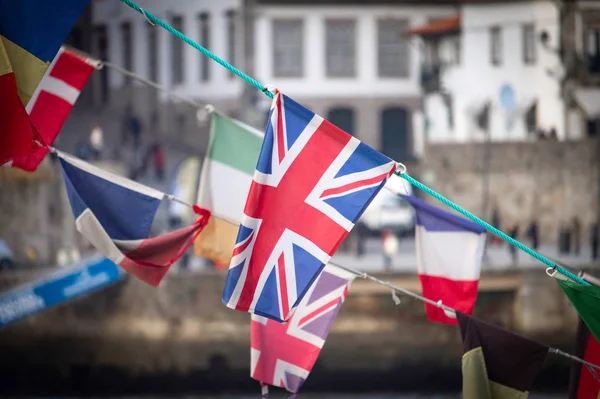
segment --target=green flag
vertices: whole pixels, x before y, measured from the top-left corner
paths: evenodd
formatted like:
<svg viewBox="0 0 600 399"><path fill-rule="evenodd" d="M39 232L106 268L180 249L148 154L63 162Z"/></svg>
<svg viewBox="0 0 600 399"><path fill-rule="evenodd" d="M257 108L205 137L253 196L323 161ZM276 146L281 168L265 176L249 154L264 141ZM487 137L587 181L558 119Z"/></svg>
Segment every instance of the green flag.
<svg viewBox="0 0 600 399"><path fill-rule="evenodd" d="M556 279L556 280L576 309L580 316L596 339L600 341L600 288L593 286L585 286L578 283L561 279Z"/></svg>
<svg viewBox="0 0 600 399"><path fill-rule="evenodd" d="M215 111L212 116L209 147L203 164L199 187L198 200L199 205L210 210L216 214L238 222L242 219L245 204L252 181L263 140L261 132L236 120L227 117ZM201 232L195 242L195 251L197 255L211 259L223 265L228 265L233 251L239 226L216 218L210 218L208 225Z"/></svg>

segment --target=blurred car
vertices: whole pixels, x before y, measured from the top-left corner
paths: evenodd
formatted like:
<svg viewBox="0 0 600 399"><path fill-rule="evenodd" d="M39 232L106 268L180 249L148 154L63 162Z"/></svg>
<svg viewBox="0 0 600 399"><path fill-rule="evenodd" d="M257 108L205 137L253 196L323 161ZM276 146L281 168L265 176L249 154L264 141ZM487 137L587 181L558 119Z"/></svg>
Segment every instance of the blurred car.
<svg viewBox="0 0 600 399"><path fill-rule="evenodd" d="M399 176L392 175L383 189L376 196L360 218L360 222L362 222L373 235L378 235L383 229L389 229L400 236L413 234L415 225L415 215L414 210L410 204L397 194L412 195L412 187L408 182L404 182Z"/></svg>
<svg viewBox="0 0 600 399"><path fill-rule="evenodd" d="M14 261L14 254L10 248L5 240L0 239L0 270L14 267L15 262Z"/></svg>

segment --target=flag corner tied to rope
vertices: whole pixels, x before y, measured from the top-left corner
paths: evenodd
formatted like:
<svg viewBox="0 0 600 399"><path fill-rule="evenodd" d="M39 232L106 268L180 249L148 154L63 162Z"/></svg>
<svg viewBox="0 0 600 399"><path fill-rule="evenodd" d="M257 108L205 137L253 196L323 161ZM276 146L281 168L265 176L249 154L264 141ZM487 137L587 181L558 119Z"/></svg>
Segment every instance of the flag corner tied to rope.
<svg viewBox="0 0 600 399"><path fill-rule="evenodd" d="M462 358L463 394L463 399L499 399L526 398L530 389L544 362L548 352L548 347L477 319L460 312L456 312L464 348L464 353Z"/></svg>
<svg viewBox="0 0 600 399"><path fill-rule="evenodd" d="M314 281L370 202L396 168L396 163L281 93L275 93L260 154L245 206L223 293L223 303L233 309L250 312L279 321L287 320Z"/></svg>
<svg viewBox="0 0 600 399"><path fill-rule="evenodd" d="M44 0L20 0L18 1L0 1L0 92L0 125L2 132L0 136L0 165L10 162L16 157L27 156L36 148L33 141L37 134L25 107L29 106L50 64L75 23L90 0L66 0L59 2L51 2Z"/></svg>
<svg viewBox="0 0 600 399"><path fill-rule="evenodd" d="M479 279L485 242L485 228L469 220L436 207L414 196L400 195L413 206L416 214L416 226L415 230L418 271L424 297L437 302L441 300L444 305L469 315L472 314L477 297ZM457 320L440 308L426 303L425 307L429 321L451 324L457 324Z"/></svg>
<svg viewBox="0 0 600 399"><path fill-rule="evenodd" d="M65 154L58 153L67 192L76 222L77 230L105 256L136 277L153 286L157 287L173 263L182 256L208 221L211 212L196 206L192 207L199 218L192 225L155 237L149 237L153 221L158 208L165 194L125 178L108 173L92 165Z"/></svg>
<svg viewBox="0 0 600 399"><path fill-rule="evenodd" d="M556 280L577 311L583 321L597 340L600 340L600 288L593 285L586 286L570 280L557 278Z"/></svg>
<svg viewBox="0 0 600 399"><path fill-rule="evenodd" d="M210 139L200 178L197 203L201 206L211 210L216 214L234 221L242 220L245 201L248 195L262 143L262 133L251 127L217 112L213 112L211 120ZM194 247L196 255L213 260L221 265L229 265L239 227L227 221L212 217L207 225L195 240Z"/></svg>
<svg viewBox="0 0 600 399"><path fill-rule="evenodd" d="M328 335L332 325L343 303L355 275L335 266L327 265L302 300L287 323L282 323L256 315L252 315L251 328L251 377L262 383L284 388L293 393L297 393L301 388L316 361Z"/></svg>
<svg viewBox="0 0 600 399"><path fill-rule="evenodd" d="M600 385L599 370L590 368L587 366L578 362L573 362L571 366L571 370L569 386L569 399L597 399L600 395ZM583 360L593 364L600 364L600 345L598 341L591 332L580 317L577 331L575 349L575 355Z"/></svg>

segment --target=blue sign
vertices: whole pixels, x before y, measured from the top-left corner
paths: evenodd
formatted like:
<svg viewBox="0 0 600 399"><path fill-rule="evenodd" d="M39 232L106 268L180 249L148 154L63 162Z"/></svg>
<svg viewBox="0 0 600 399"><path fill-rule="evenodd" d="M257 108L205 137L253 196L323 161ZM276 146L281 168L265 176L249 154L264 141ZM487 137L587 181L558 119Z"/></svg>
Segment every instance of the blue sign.
<svg viewBox="0 0 600 399"><path fill-rule="evenodd" d="M44 277L38 280L7 292L0 295L0 328L27 316L34 314L61 303L112 284L120 280L125 274L116 264L104 257L94 256L68 268Z"/></svg>

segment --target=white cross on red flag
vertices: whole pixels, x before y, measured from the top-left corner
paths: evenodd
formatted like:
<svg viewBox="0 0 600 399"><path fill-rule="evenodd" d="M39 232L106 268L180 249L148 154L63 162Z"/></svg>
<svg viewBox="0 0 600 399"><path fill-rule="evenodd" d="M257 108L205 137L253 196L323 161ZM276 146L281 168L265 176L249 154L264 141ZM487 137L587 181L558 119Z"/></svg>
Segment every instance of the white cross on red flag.
<svg viewBox="0 0 600 399"><path fill-rule="evenodd" d="M37 134L36 139L47 145L51 145L57 137L73 106L98 63L97 61L85 57L65 48L61 48L55 57L26 107L31 123ZM32 151L28 155L16 158L9 162L10 166L30 171L35 170L49 151L32 143Z"/></svg>

